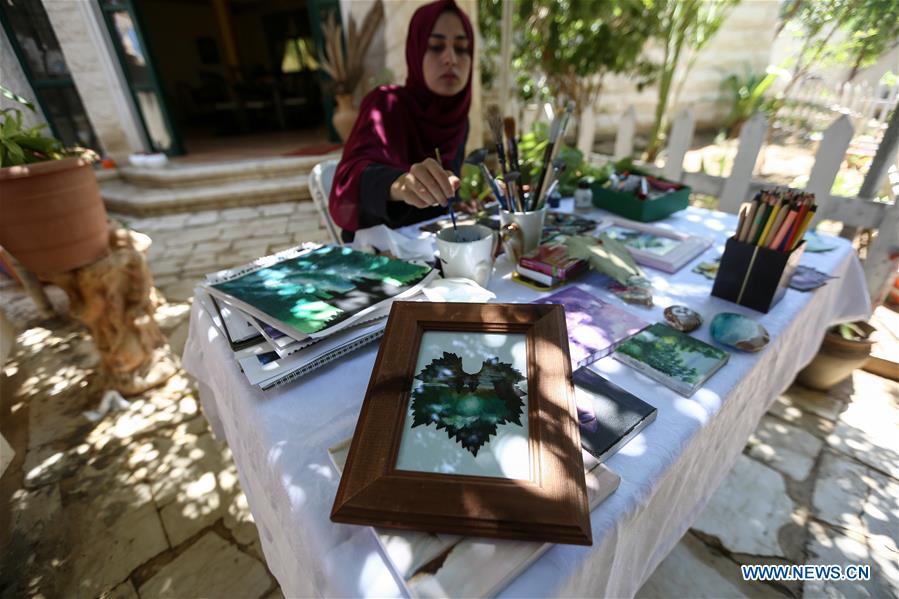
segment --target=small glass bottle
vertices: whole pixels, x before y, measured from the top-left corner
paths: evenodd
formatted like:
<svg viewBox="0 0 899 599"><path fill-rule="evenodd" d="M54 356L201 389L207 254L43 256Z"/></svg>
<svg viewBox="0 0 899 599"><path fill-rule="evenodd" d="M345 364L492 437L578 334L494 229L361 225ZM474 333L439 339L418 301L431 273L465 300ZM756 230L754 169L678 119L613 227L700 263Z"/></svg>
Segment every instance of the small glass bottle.
<svg viewBox="0 0 899 599"><path fill-rule="evenodd" d="M593 196L589 180L585 178L578 181L577 188L574 193L574 204L576 210L589 210L593 208L592 203Z"/></svg>

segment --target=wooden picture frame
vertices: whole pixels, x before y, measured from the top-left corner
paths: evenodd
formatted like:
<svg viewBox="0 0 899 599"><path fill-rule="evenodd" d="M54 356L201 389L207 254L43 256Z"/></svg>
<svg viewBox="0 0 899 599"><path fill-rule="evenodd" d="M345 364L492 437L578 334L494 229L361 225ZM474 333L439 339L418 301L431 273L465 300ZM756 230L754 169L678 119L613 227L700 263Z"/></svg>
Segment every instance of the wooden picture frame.
<svg viewBox="0 0 899 599"><path fill-rule="evenodd" d="M393 304L330 516L336 522L477 536L591 545L592 538L563 307L558 305L397 302ZM396 467L410 406L422 338L429 331L450 332L460 338L469 333L523 340L526 344L526 417L518 420L526 424L527 478L404 470ZM466 370L464 376L481 376Z"/></svg>

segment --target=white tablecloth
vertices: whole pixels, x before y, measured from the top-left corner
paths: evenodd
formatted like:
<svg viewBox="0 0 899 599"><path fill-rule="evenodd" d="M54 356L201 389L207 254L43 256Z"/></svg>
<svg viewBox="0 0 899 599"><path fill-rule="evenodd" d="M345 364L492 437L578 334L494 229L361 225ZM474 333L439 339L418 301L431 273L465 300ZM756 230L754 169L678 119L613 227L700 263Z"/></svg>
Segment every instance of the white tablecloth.
<svg viewBox="0 0 899 599"><path fill-rule="evenodd" d="M661 320L663 308L674 303L686 304L704 315L707 323L715 313L729 310L755 318L771 333L771 343L759 354L732 353L729 363L689 400L655 383L608 357L592 367L658 408L657 420L606 463L621 476L620 488L591 514L594 544L590 547L555 545L500 593L504 596L632 596L695 520L738 456L762 415L816 352L826 328L833 323L868 317L870 308L864 277L856 254L848 243L836 238L837 249L822 254L805 253L800 262L838 277L814 292L790 291L769 314L762 314L710 296L711 280L690 271L697 262L712 260L722 252L725 239L735 226L734 216L690 208L662 223L683 231L715 238L715 245L674 275L646 269L655 287L656 306L648 309L612 301L650 321ZM328 518L339 480L326 450L352 435L377 351L373 344L299 381L265 392L247 385L224 340L198 302L194 302L183 364L199 380L203 407L217 435L225 437L232 451L244 490L259 530L266 559L286 596L392 596L404 593L381 554L371 528L331 523ZM502 256L490 286L500 301L529 302L540 294L509 279L509 265ZM710 342L707 324L694 334ZM587 289L596 274L576 282Z"/></svg>

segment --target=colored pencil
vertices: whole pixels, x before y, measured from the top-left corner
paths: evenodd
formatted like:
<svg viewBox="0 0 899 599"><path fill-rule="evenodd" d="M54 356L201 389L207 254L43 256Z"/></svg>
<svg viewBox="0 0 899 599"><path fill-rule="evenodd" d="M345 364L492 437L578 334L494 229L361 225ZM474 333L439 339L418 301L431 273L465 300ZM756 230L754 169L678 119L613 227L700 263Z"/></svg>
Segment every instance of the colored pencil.
<svg viewBox="0 0 899 599"><path fill-rule="evenodd" d="M797 235L801 226L805 221L806 216L810 210L811 206L811 201L804 201L800 209L800 213L797 217L794 229L788 237L784 246L786 250L793 247Z"/></svg>
<svg viewBox="0 0 899 599"><path fill-rule="evenodd" d="M817 208L814 204L807 213L803 221L796 234L793 245L788 247L787 251L791 251L797 247L801 242L815 215Z"/></svg>
<svg viewBox="0 0 899 599"><path fill-rule="evenodd" d="M786 200L782 200L779 202L775 199L775 203L771 211L768 215L765 223L759 236L756 244L759 246L764 246L770 230L773 227L778 215L784 207Z"/></svg>
<svg viewBox="0 0 899 599"><path fill-rule="evenodd" d="M755 245L757 242L758 236L764 223L765 223L772 208L771 202L772 197L766 195L763 200L765 205L759 207L755 221L751 229L746 242Z"/></svg>
<svg viewBox="0 0 899 599"><path fill-rule="evenodd" d="M784 200L784 204L782 204L779 211L773 219L773 222L767 233L763 238L760 244L763 247L768 247L771 242L779 232L782 224L786 219L793 206L787 203L787 200Z"/></svg>
<svg viewBox="0 0 899 599"><path fill-rule="evenodd" d="M747 214L749 212L751 204L749 203L743 203L740 208L739 215L738 223L734 234L734 238L738 240L740 239L740 233L745 223Z"/></svg>
<svg viewBox="0 0 899 599"><path fill-rule="evenodd" d="M766 246L772 249L778 248L785 238L793 225L799 213L799 208L795 206L788 210L788 213L782 224L776 234L770 242L770 244Z"/></svg>
<svg viewBox="0 0 899 599"><path fill-rule="evenodd" d="M738 234L738 240L745 242L748 236L749 232L757 211L760 205L760 195L756 195L756 196L751 203L747 216L743 225Z"/></svg>

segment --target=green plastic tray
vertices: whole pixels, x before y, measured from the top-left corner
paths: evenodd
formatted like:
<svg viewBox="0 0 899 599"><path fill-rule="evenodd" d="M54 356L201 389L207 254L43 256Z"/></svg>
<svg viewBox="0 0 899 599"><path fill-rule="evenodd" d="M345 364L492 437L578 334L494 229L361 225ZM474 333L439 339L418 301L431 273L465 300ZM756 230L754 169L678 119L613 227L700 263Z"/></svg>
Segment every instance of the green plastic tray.
<svg viewBox="0 0 899 599"><path fill-rule="evenodd" d="M660 220L688 206L691 189L685 186L680 189L652 200L642 200L632 193L618 191L603 187L599 182L592 185L593 203L596 207L638 222L650 222Z"/></svg>

